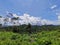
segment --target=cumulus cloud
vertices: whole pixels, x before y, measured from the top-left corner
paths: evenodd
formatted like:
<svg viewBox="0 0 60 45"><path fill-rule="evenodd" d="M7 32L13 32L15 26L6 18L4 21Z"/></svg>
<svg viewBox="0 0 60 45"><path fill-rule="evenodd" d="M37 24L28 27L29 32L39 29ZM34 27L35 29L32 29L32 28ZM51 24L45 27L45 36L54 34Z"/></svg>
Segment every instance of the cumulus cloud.
<svg viewBox="0 0 60 45"><path fill-rule="evenodd" d="M52 5L51 8L52 9L56 8L58 6L56 5Z"/></svg>
<svg viewBox="0 0 60 45"><path fill-rule="evenodd" d="M60 13L56 13L58 21L57 19L56 23L58 25L60 25Z"/></svg>
<svg viewBox="0 0 60 45"><path fill-rule="evenodd" d="M36 25L40 20L40 18L32 16L31 16L28 14L24 14L23 16L19 16L20 20L20 22L22 22L24 24L28 24L29 23L33 25Z"/></svg>
<svg viewBox="0 0 60 45"><path fill-rule="evenodd" d="M47 24L45 25L53 24L53 21L52 21L45 19L40 18L42 17L38 17L30 16L31 15L24 13L26 14L21 15L23 16L19 16L16 14L12 14L14 18L15 17L19 17L19 23L22 24L28 24L29 23L33 25L43 25Z"/></svg>
<svg viewBox="0 0 60 45"><path fill-rule="evenodd" d="M58 15L58 20L60 20L60 15Z"/></svg>
<svg viewBox="0 0 60 45"><path fill-rule="evenodd" d="M42 19L41 21L42 25L47 25L54 24L54 21L51 21L46 19Z"/></svg>
<svg viewBox="0 0 60 45"><path fill-rule="evenodd" d="M60 13L56 13L58 20L60 20Z"/></svg>

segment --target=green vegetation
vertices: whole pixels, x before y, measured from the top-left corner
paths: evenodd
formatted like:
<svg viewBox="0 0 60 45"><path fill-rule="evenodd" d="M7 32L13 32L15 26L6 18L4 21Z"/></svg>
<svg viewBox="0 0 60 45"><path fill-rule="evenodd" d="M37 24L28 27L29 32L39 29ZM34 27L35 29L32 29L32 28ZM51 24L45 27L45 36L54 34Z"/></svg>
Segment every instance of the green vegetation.
<svg viewBox="0 0 60 45"><path fill-rule="evenodd" d="M35 25L37 26L32 26L29 24L27 25L16 26L2 27L0 29L0 45L60 45L60 26L48 25L39 26Z"/></svg>

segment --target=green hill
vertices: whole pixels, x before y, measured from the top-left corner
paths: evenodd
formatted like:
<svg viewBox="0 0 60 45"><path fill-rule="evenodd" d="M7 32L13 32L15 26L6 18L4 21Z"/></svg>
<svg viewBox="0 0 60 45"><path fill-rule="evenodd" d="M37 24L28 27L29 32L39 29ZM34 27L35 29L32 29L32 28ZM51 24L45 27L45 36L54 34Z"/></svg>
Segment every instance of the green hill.
<svg viewBox="0 0 60 45"><path fill-rule="evenodd" d="M30 24L28 25L23 25L19 26L5 27L0 28L0 45L60 45L60 29L59 31L60 27L60 26L54 26L50 25L40 26L31 26Z"/></svg>

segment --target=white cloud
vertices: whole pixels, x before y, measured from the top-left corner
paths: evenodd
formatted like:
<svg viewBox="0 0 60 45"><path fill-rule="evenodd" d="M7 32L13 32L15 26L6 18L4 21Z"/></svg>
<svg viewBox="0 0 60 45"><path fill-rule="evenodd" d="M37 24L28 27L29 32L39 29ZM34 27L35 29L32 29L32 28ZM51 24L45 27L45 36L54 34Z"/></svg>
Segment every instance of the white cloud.
<svg viewBox="0 0 60 45"><path fill-rule="evenodd" d="M45 19L42 19L39 17L30 16L29 14L25 14L21 16L17 16L21 19L20 20L19 22L22 24L28 24L29 23L33 25L44 25L47 24L45 25L53 24L53 22L49 20Z"/></svg>
<svg viewBox="0 0 60 45"><path fill-rule="evenodd" d="M23 16L19 16L19 18L22 20L20 22L27 24L29 23L33 25L35 25L39 22L37 21L40 21L40 18L32 16L31 16L28 14L24 14Z"/></svg>
<svg viewBox="0 0 60 45"><path fill-rule="evenodd" d="M56 13L57 17L57 20L55 21L56 25L60 25L60 13Z"/></svg>
<svg viewBox="0 0 60 45"><path fill-rule="evenodd" d="M29 23L33 25L46 25L44 24L48 25L53 24L53 25L57 25L58 23L58 21L53 21L45 19L40 18L42 17L38 17L30 16L31 15L24 13L26 14L21 15L23 16L18 16L17 14L13 14L13 17L19 17L19 23L22 24L28 24ZM57 17L60 19L60 16Z"/></svg>
<svg viewBox="0 0 60 45"><path fill-rule="evenodd" d="M58 6L56 5L52 5L51 8L52 9L56 8Z"/></svg>
<svg viewBox="0 0 60 45"><path fill-rule="evenodd" d="M58 20L60 20L60 13L56 13Z"/></svg>
<svg viewBox="0 0 60 45"><path fill-rule="evenodd" d="M60 15L58 15L58 20L60 20Z"/></svg>
<svg viewBox="0 0 60 45"><path fill-rule="evenodd" d="M41 21L42 25L48 25L53 24L53 21L48 20L46 19L42 19Z"/></svg>

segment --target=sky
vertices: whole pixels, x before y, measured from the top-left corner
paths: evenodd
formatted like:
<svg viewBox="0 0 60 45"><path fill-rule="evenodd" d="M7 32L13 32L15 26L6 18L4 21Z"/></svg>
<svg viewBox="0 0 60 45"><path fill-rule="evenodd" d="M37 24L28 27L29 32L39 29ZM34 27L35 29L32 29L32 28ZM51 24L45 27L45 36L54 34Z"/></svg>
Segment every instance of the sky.
<svg viewBox="0 0 60 45"><path fill-rule="evenodd" d="M59 13L60 15L60 0L0 0L0 15L5 16L6 14L6 12L16 13L18 15L23 15L25 13L29 14L30 16L41 17L42 19L53 20L57 20L58 18ZM60 17L59 16L59 18L60 18Z"/></svg>

